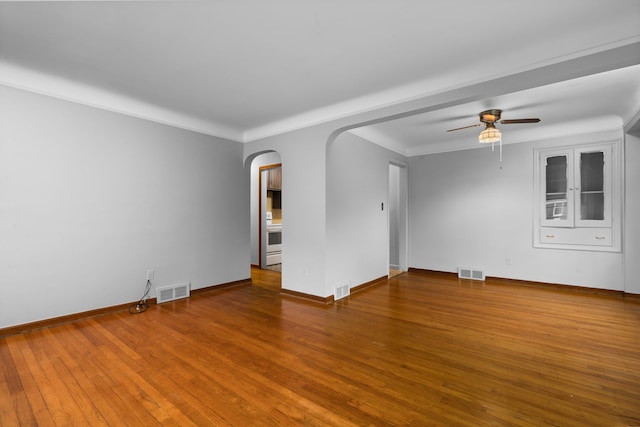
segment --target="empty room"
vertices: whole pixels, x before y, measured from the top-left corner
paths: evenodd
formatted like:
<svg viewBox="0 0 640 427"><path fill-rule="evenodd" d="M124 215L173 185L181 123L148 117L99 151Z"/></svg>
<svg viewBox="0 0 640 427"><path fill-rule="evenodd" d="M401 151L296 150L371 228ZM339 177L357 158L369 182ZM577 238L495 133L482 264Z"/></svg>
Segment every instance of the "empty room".
<svg viewBox="0 0 640 427"><path fill-rule="evenodd" d="M640 426L640 39L640 1L577 0L525 2L501 0L489 6L468 0L435 3L422 1L148 1L0 1L0 426L133 425L227 425Z"/></svg>

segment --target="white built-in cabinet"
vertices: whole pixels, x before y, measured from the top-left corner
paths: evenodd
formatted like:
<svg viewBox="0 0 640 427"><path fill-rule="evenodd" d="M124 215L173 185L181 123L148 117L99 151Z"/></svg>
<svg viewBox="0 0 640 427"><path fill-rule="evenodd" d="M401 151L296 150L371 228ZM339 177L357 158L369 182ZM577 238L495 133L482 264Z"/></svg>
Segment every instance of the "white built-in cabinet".
<svg viewBox="0 0 640 427"><path fill-rule="evenodd" d="M536 150L535 181L534 246L544 248L613 251L617 252L621 250L621 180L620 143L615 141L605 143L549 149Z"/></svg>

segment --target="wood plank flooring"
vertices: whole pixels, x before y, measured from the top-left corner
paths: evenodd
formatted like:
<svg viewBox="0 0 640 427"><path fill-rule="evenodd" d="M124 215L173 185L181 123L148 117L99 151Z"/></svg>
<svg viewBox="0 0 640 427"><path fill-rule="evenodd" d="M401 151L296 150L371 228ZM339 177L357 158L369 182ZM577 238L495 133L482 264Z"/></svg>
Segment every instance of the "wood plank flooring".
<svg viewBox="0 0 640 427"><path fill-rule="evenodd" d="M391 269L390 267L388 277L391 278L392 278L401 274L405 271L397 269Z"/></svg>
<svg viewBox="0 0 640 427"><path fill-rule="evenodd" d="M277 292L280 292L281 288L281 272L277 272L272 270L267 269L263 269L252 267L252 281L253 285L258 287Z"/></svg>
<svg viewBox="0 0 640 427"><path fill-rule="evenodd" d="M416 425L451 426L640 426L640 303L617 296L544 288L505 281L470 282L447 275L408 272L330 305L288 297L261 286L242 286L201 293L191 298L152 307L142 314L115 313L0 339L0 426L198 425L273 426L301 425L310 426Z"/></svg>

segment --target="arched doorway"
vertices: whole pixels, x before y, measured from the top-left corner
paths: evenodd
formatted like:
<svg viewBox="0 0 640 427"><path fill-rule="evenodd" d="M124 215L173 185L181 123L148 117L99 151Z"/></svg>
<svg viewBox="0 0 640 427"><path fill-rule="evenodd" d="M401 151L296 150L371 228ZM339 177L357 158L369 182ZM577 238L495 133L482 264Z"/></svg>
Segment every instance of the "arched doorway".
<svg viewBox="0 0 640 427"><path fill-rule="evenodd" d="M259 243L258 247L260 264L260 268L281 272L282 262L282 163L264 165L259 168L258 187L259 185L259 206L260 206L258 218L260 231L259 232Z"/></svg>
<svg viewBox="0 0 640 427"><path fill-rule="evenodd" d="M282 255L282 166L280 154L274 151L267 151L256 154L247 160L250 164L250 210L251 260L252 278L254 285L273 290L280 291L281 287Z"/></svg>

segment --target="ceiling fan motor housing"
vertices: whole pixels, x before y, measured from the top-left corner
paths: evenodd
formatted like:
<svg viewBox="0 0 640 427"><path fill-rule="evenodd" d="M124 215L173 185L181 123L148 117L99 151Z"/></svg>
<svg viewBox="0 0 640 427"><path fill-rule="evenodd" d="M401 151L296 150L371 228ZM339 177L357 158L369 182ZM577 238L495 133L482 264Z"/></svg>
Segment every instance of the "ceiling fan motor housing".
<svg viewBox="0 0 640 427"><path fill-rule="evenodd" d="M498 109L492 109L481 112L479 115L481 123L489 124L492 124L499 120L501 116L502 110Z"/></svg>

